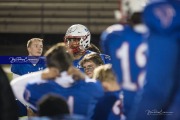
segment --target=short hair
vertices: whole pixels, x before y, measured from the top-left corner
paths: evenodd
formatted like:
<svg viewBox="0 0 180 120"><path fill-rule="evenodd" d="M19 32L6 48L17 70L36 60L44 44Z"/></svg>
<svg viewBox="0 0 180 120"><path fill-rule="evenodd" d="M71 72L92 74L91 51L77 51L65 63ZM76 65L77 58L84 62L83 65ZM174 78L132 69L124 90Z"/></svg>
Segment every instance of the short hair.
<svg viewBox="0 0 180 120"><path fill-rule="evenodd" d="M30 47L33 41L38 41L43 42L43 39L39 38L30 38L32 39L28 40L27 44L27 48Z"/></svg>
<svg viewBox="0 0 180 120"><path fill-rule="evenodd" d="M130 25L133 26L137 25L138 24L142 23L142 12L136 12L132 14L129 20Z"/></svg>
<svg viewBox="0 0 180 120"><path fill-rule="evenodd" d="M47 67L53 67L58 68L61 72L63 71L67 71L70 66L72 65L73 59L72 55L71 54L67 52L67 49L64 43L59 43L53 46L45 53L46 59Z"/></svg>
<svg viewBox="0 0 180 120"><path fill-rule="evenodd" d="M102 59L98 53L91 53L86 55L85 55L81 61L80 60L80 64L83 68L83 64L90 61L94 62L96 65L100 65L104 64L103 60Z"/></svg>
<svg viewBox="0 0 180 120"><path fill-rule="evenodd" d="M97 66L99 67L95 68L93 76L93 78L99 80L100 82L109 81L116 81L116 76L113 70L112 69L112 65L110 64L104 64L106 65Z"/></svg>
<svg viewBox="0 0 180 120"><path fill-rule="evenodd" d="M52 94L47 94L45 95L41 98L40 99L37 104L38 108L38 115L41 116L50 116L65 115L70 113L67 102L66 102L64 98L59 95L55 94L54 94L50 93Z"/></svg>

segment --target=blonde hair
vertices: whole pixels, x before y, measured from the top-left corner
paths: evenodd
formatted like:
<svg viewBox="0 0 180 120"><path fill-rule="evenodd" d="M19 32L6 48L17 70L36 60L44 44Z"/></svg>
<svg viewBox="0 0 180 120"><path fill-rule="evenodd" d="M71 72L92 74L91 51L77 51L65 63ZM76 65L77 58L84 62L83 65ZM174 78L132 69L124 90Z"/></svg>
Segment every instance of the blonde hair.
<svg viewBox="0 0 180 120"><path fill-rule="evenodd" d="M97 66L99 67L95 68L93 76L93 78L99 80L101 82L108 81L108 82L112 81L116 81L116 77L112 69L112 65L110 64L104 64L106 65Z"/></svg>
<svg viewBox="0 0 180 120"><path fill-rule="evenodd" d="M36 41L43 42L43 39L39 38L33 38L29 40L28 40L27 44L27 48L31 46L32 42Z"/></svg>
<svg viewBox="0 0 180 120"><path fill-rule="evenodd" d="M92 53L85 55L81 61L80 60L80 64L83 68L83 65L87 62L92 61L95 65L100 66L98 65L103 65L104 63L101 57L98 53Z"/></svg>

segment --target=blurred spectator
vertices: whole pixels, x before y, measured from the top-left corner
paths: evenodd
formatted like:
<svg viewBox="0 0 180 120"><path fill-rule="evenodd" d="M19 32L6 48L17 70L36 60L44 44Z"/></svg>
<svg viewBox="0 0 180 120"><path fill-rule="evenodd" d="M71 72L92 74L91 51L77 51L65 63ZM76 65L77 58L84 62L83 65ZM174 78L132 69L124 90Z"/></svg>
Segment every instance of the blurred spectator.
<svg viewBox="0 0 180 120"><path fill-rule="evenodd" d="M18 120L18 114L17 107L13 93L9 84L9 81L6 75L2 69L0 65L0 120Z"/></svg>
<svg viewBox="0 0 180 120"><path fill-rule="evenodd" d="M65 100L65 99L58 95L54 94L48 94L44 96L38 101L37 105L38 107L38 116L48 116L50 117L60 115L68 115L70 112L68 106L68 105Z"/></svg>
<svg viewBox="0 0 180 120"><path fill-rule="evenodd" d="M33 114L32 115L32 111L30 111L32 116L29 116L29 119L32 120L86 120L88 119L84 117L79 115L74 115L70 114L69 108L67 103L64 98L56 94L50 93L51 94L47 94L43 96L40 99L37 104L38 108L38 110L37 114ZM34 116L36 115L36 117Z"/></svg>

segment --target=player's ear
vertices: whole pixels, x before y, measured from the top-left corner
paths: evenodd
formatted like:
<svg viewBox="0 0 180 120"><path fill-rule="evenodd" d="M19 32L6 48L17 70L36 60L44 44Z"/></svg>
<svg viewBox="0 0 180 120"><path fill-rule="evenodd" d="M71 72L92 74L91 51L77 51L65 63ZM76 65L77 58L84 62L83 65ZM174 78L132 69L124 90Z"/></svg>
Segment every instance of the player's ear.
<svg viewBox="0 0 180 120"><path fill-rule="evenodd" d="M27 47L28 54L31 50L30 47Z"/></svg>
<svg viewBox="0 0 180 120"><path fill-rule="evenodd" d="M31 51L30 47L27 47L27 50L28 52Z"/></svg>

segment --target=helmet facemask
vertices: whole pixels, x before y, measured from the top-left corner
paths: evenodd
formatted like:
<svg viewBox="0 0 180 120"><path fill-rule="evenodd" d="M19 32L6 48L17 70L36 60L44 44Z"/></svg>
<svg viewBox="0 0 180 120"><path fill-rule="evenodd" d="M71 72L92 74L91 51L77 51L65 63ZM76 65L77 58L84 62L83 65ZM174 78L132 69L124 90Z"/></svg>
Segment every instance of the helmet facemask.
<svg viewBox="0 0 180 120"><path fill-rule="evenodd" d="M77 54L81 52L82 51L84 51L84 49L82 45L80 45L80 42L81 38L67 38L66 37L65 42L69 49L70 48L72 50L73 54Z"/></svg>
<svg viewBox="0 0 180 120"><path fill-rule="evenodd" d="M79 40L80 45L79 43L80 46L80 49L87 49L90 44L90 40L87 38L91 35L89 33L87 36L81 37L80 42Z"/></svg>

